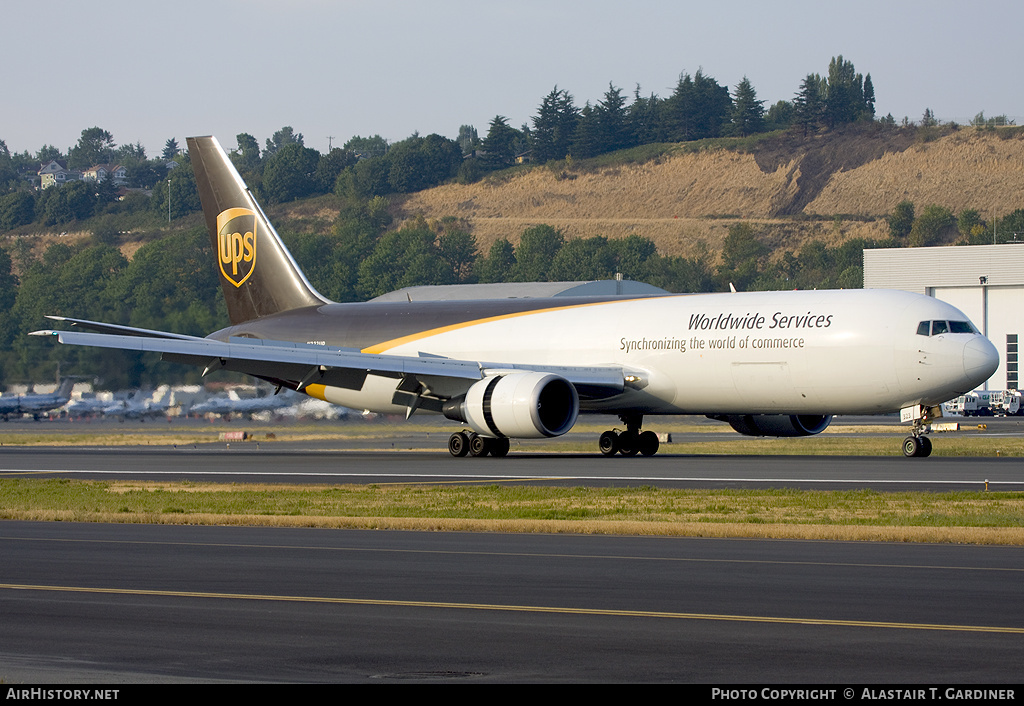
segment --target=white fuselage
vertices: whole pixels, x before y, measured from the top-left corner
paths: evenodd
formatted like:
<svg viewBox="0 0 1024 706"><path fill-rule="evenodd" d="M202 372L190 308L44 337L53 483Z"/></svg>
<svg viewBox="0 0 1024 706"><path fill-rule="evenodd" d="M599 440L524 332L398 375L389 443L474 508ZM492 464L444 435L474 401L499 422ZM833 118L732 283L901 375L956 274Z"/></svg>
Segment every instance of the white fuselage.
<svg viewBox="0 0 1024 706"><path fill-rule="evenodd" d="M967 322L965 314L934 298L893 290L836 290L686 295L604 302L491 317L423 332L366 348L365 352L412 356L427 355L510 364L621 367L637 379L619 396L583 403L583 410L618 412L626 410L649 414L843 414L892 412L916 404L935 405L975 388L994 372L999 356L989 341L976 332L919 335L919 322L937 320ZM361 390L322 389L324 399L350 407L397 413L406 409L392 404L395 379L370 376Z"/></svg>

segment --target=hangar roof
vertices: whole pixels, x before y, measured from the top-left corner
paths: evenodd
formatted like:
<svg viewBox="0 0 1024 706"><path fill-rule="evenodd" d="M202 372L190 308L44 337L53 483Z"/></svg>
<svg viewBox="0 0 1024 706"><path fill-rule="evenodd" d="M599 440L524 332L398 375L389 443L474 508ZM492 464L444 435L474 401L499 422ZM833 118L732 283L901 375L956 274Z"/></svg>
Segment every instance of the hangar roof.
<svg viewBox="0 0 1024 706"><path fill-rule="evenodd" d="M864 249L864 288L901 289L926 294L928 288L936 287L1001 286L1024 286L1024 243L1010 243L994 245Z"/></svg>

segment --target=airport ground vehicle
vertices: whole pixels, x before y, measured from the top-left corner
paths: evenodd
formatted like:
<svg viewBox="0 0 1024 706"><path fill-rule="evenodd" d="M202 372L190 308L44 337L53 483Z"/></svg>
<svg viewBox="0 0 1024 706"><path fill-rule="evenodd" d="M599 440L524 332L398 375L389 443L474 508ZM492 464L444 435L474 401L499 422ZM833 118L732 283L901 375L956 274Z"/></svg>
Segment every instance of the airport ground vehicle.
<svg viewBox="0 0 1024 706"><path fill-rule="evenodd" d="M1016 390L1001 390L997 391L974 391L959 396L945 404L951 414L969 417L976 416L980 417L993 416L1018 416L1024 413L1021 404L1021 393Z"/></svg>

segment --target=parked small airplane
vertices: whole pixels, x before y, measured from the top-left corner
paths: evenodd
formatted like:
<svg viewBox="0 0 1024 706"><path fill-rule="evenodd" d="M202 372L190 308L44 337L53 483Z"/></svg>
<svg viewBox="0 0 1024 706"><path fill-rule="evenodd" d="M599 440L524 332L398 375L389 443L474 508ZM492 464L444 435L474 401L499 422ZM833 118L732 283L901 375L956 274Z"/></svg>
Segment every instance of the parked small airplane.
<svg viewBox="0 0 1024 706"><path fill-rule="evenodd" d="M0 395L0 414L6 422L13 415L32 414L37 421L45 413L61 407L69 402L72 389L75 383L75 378L63 378L56 392L43 394Z"/></svg>
<svg viewBox="0 0 1024 706"><path fill-rule="evenodd" d="M170 406L170 396L166 393L158 400L148 398L147 393L138 391L129 397L106 404L102 409L102 415L116 417L123 421L127 419L144 420L151 417L166 417Z"/></svg>
<svg viewBox="0 0 1024 706"><path fill-rule="evenodd" d="M233 391L226 396L219 396L189 407L189 414L196 414L200 415L213 414L228 416L241 414L250 415L279 410L292 406L306 398L296 395L291 392L261 397L243 398Z"/></svg>
<svg viewBox="0 0 1024 706"><path fill-rule="evenodd" d="M57 317L79 331L36 331L64 343L163 353L165 359L204 367L204 375L220 369L242 372L332 403L384 413L436 412L464 426L449 437L449 451L453 456L507 455L510 438L553 438L570 431L582 411L618 414L626 430L603 432L598 445L604 455L651 455L658 451L658 435L641 429L646 415L703 414L729 423L737 432L754 435L803 436L823 432L835 414L895 413L913 425L902 449L907 456L926 456L932 451L925 422L942 413L938 405L978 386L996 371L999 354L959 310L934 298L893 290L794 291L650 296L565 297L447 301L331 303L309 284L216 139L198 136L187 141L222 287L232 325L205 338Z"/></svg>

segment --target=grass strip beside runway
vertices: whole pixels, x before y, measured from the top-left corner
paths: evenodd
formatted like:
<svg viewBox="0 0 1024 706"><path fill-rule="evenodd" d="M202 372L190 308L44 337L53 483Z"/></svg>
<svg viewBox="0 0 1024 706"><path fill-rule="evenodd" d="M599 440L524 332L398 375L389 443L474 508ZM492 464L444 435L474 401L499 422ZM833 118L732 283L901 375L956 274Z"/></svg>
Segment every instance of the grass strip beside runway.
<svg viewBox="0 0 1024 706"><path fill-rule="evenodd" d="M681 490L677 489L510 486L337 485L323 486L217 484L188 482L91 481L0 478L0 519L175 524L218 524L357 528L710 536L774 537L1011 544L1024 544L1024 492L883 493L871 490L824 491L785 489L749 490Z"/></svg>

